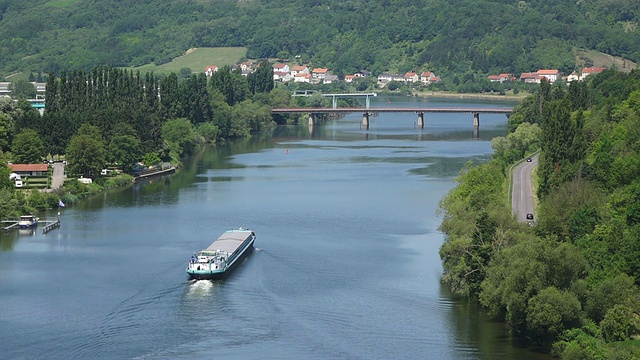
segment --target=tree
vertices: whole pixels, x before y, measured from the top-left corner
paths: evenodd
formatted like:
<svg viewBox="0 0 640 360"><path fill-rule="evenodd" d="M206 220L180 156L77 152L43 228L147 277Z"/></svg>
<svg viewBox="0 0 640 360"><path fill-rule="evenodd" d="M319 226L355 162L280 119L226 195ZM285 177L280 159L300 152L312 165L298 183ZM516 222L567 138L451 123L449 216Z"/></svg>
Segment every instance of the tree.
<svg viewBox="0 0 640 360"><path fill-rule="evenodd" d="M140 158L140 141L138 138L131 135L118 135L113 137L109 145L109 156L110 160L121 165L126 173L131 170L135 164Z"/></svg>
<svg viewBox="0 0 640 360"><path fill-rule="evenodd" d="M195 148L196 142L196 132L193 125L186 118L180 118L171 120L165 123L162 128L162 138L172 153L172 157L176 157L178 158L186 154L191 154Z"/></svg>
<svg viewBox="0 0 640 360"><path fill-rule="evenodd" d="M549 345L560 333L566 329L574 327L579 324L581 307L580 303L574 294L566 291L561 291L552 286L542 290L528 301L527 316L527 327L530 339L537 343Z"/></svg>
<svg viewBox="0 0 640 360"><path fill-rule="evenodd" d="M247 79L250 91L254 94L259 93L267 93L271 91L274 87L273 74L273 68L268 61L264 60L259 63L259 64L255 72L251 73L247 76Z"/></svg>
<svg viewBox="0 0 640 360"><path fill-rule="evenodd" d="M639 323L633 310L628 306L617 304L607 311L603 319L600 324L601 329L605 339L610 342L613 341L621 341L629 339L631 335L636 333L640 330Z"/></svg>
<svg viewBox="0 0 640 360"><path fill-rule="evenodd" d="M72 137L66 151L66 158L69 162L70 172L76 174L80 174L85 176L89 176L97 174L103 169L106 162L106 154L104 141L99 129L92 125L85 124L80 127L77 134Z"/></svg>
<svg viewBox="0 0 640 360"><path fill-rule="evenodd" d="M18 81L10 85L12 97L20 99L32 99L36 97L36 90L35 86L26 80L18 80Z"/></svg>
<svg viewBox="0 0 640 360"><path fill-rule="evenodd" d="M39 135L35 130L25 129L21 133L17 134L12 144L13 160L18 163L24 163L29 164L36 163L40 163L45 155L45 149L42 140Z"/></svg>

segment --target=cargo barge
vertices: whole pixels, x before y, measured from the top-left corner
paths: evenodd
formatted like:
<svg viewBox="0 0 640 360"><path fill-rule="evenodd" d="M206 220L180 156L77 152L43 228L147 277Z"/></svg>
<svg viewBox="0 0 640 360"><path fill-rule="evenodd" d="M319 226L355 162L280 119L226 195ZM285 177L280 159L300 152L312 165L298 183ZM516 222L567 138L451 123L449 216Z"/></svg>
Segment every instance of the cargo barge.
<svg viewBox="0 0 640 360"><path fill-rule="evenodd" d="M221 235L207 248L193 254L186 269L190 279L203 280L212 280L223 279L237 267L254 249L254 243L256 236L252 230L240 228L238 229L228 230Z"/></svg>

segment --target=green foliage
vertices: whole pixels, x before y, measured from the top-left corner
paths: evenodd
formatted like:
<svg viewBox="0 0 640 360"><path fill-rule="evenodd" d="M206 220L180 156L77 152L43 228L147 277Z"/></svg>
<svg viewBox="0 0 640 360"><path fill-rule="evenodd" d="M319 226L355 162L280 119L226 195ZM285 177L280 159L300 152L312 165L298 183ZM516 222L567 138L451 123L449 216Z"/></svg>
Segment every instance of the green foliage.
<svg viewBox="0 0 640 360"><path fill-rule="evenodd" d="M138 160L139 161L141 155L140 148L141 147L140 140L134 136L128 135L120 135L118 136L114 136L109 144L109 149L108 156L109 160L122 166L124 171L130 171Z"/></svg>
<svg viewBox="0 0 640 360"><path fill-rule="evenodd" d="M66 158L69 163L70 173L75 174L80 174L88 177L99 174L106 164L106 156L105 145L100 131L97 127L86 124L81 126L76 135L72 137L66 151Z"/></svg>
<svg viewBox="0 0 640 360"><path fill-rule="evenodd" d="M159 164L161 161L160 157L157 154L153 153L148 153L144 155L141 162L147 166L153 166Z"/></svg>
<svg viewBox="0 0 640 360"><path fill-rule="evenodd" d="M193 125L189 121L188 119L182 118L170 120L165 123L162 128L162 137L165 142L171 151L172 157L179 158L185 155L191 154L195 149L197 142L197 134Z"/></svg>
<svg viewBox="0 0 640 360"><path fill-rule="evenodd" d="M34 99L36 96L36 90L35 86L26 80L20 80L10 84L11 95L15 98L22 99Z"/></svg>
<svg viewBox="0 0 640 360"><path fill-rule="evenodd" d="M527 329L534 342L550 345L553 340L562 332L567 329L579 325L581 305L575 295L567 291L561 291L552 286L542 290L537 294L529 299L526 318L527 324Z"/></svg>
<svg viewBox="0 0 640 360"><path fill-rule="evenodd" d="M629 339L631 335L637 333L640 328L640 324L633 309L625 305L617 304L607 311L603 319L600 324L604 338L608 341L620 341Z"/></svg>
<svg viewBox="0 0 640 360"><path fill-rule="evenodd" d="M625 274L620 274L614 277L607 278L592 291L586 306L586 310L590 318L597 322L602 321L609 310L616 305L624 305L636 312L640 310L640 289L634 285L634 279Z"/></svg>
<svg viewBox="0 0 640 360"><path fill-rule="evenodd" d="M42 140L36 130L26 129L16 135L12 145L13 160L17 163L23 163L28 164L41 163L43 158L45 155L45 151Z"/></svg>

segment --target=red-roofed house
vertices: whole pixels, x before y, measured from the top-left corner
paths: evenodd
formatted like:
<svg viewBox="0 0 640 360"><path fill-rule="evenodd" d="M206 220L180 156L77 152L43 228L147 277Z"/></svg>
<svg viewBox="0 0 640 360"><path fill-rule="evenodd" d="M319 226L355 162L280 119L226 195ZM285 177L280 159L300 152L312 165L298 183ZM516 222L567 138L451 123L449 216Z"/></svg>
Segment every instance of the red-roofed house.
<svg viewBox="0 0 640 360"><path fill-rule="evenodd" d="M309 70L308 67L301 65L296 65L291 68L291 75L295 77L296 75L301 73L304 74L309 74Z"/></svg>
<svg viewBox="0 0 640 360"><path fill-rule="evenodd" d="M328 73L328 69L326 68L314 68L311 73L313 78L318 79L324 79L324 78Z"/></svg>
<svg viewBox="0 0 640 360"><path fill-rule="evenodd" d="M293 78L289 72L274 71L273 75L273 79L274 81L287 82L292 80Z"/></svg>
<svg viewBox="0 0 640 360"><path fill-rule="evenodd" d="M606 68L596 67L586 67L582 69L580 80L584 80L588 75L596 73L600 73L604 71L605 69Z"/></svg>
<svg viewBox="0 0 640 360"><path fill-rule="evenodd" d="M214 66L207 66L205 69L205 75L209 77L213 75L213 73L217 72L218 70L217 66L213 65Z"/></svg>
<svg viewBox="0 0 640 360"><path fill-rule="evenodd" d="M8 166L11 168L12 172L22 176L41 176L47 174L49 168L48 164L12 164Z"/></svg>
<svg viewBox="0 0 640 360"><path fill-rule="evenodd" d="M554 70L542 69L536 72L536 74L540 81L543 77L545 78L551 83L553 83L561 77L561 76L558 70Z"/></svg>
<svg viewBox="0 0 640 360"><path fill-rule="evenodd" d="M414 82L418 82L419 78L417 74L414 72L407 72L404 76L404 81L413 83Z"/></svg>
<svg viewBox="0 0 640 360"><path fill-rule="evenodd" d="M528 72L526 73L522 73L520 76L520 80L525 83L539 83L539 79L537 74L536 73Z"/></svg>
<svg viewBox="0 0 640 360"><path fill-rule="evenodd" d="M430 83L439 81L439 78L432 72L428 71L424 72L420 75L420 81L423 83L428 84ZM433 81L437 79L438 79L437 81Z"/></svg>
<svg viewBox="0 0 640 360"><path fill-rule="evenodd" d="M312 78L311 74L299 73L297 73L294 77L294 82L301 82L310 83Z"/></svg>
<svg viewBox="0 0 640 360"><path fill-rule="evenodd" d="M566 81L569 82L576 81L580 80L580 77L575 71L573 72L567 76Z"/></svg>
<svg viewBox="0 0 640 360"><path fill-rule="evenodd" d="M491 82L500 82L500 76L498 75L490 75L486 77L488 78L487 79Z"/></svg>
<svg viewBox="0 0 640 360"><path fill-rule="evenodd" d="M349 83L353 82L353 81L355 77L355 75L345 75L345 82Z"/></svg>

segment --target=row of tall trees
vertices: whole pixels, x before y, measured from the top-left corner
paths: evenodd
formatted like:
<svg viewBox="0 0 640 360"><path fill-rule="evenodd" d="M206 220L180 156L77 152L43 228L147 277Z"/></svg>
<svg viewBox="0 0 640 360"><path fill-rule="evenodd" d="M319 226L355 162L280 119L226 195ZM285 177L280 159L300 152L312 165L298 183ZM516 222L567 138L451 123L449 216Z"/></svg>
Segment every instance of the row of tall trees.
<svg viewBox="0 0 640 360"><path fill-rule="evenodd" d="M630 339L640 333L640 209L637 204L640 197L640 78L639 70L628 73L608 71L582 83L572 83L571 87L542 84L536 93L519 105L509 120L511 131L506 137L493 139L494 158L488 163L466 168L459 177L459 185L442 200L441 207L444 217L441 227L446 239L440 250L444 271L443 280L455 293L477 299L492 316L507 322L515 333L565 359L623 359L640 357L640 348ZM539 200L535 227L517 223L512 216L505 192L510 164L537 149L541 150L540 161L536 171ZM614 346L621 341L627 341L625 346Z"/></svg>

